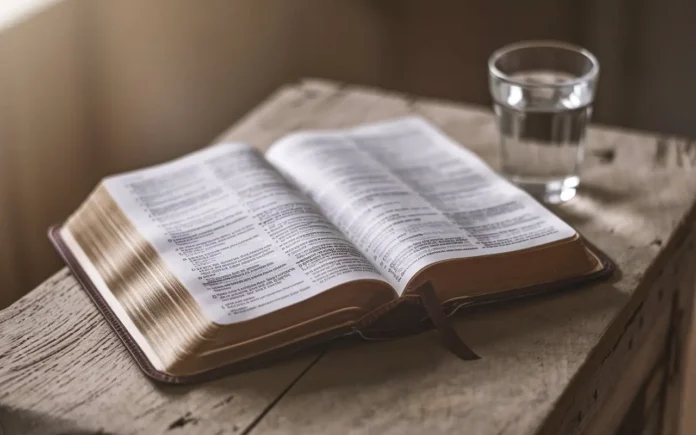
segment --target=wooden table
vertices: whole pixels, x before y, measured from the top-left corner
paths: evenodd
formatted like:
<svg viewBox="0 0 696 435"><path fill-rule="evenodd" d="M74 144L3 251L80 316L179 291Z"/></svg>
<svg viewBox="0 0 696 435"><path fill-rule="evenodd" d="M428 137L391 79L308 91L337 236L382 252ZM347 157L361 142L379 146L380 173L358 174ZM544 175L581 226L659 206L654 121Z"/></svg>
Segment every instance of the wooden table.
<svg viewBox="0 0 696 435"><path fill-rule="evenodd" d="M203 433L208 434L265 433L407 433L528 434L623 433L655 433L661 427L674 434L679 411L684 335L690 323L694 280L694 239L696 179L696 143L607 128L592 128L580 195L554 210L614 259L621 271L610 283L477 311L455 320L458 331L484 358L476 362L463 362L442 349L434 332L382 343L344 343L310 351L265 368L197 386L160 386L145 378L70 273L64 269L0 314L0 424L5 433ZM493 118L487 110L317 81L308 81L284 87L220 138L264 144L296 128L339 127L412 113L427 117L460 142L495 164L496 136Z"/></svg>

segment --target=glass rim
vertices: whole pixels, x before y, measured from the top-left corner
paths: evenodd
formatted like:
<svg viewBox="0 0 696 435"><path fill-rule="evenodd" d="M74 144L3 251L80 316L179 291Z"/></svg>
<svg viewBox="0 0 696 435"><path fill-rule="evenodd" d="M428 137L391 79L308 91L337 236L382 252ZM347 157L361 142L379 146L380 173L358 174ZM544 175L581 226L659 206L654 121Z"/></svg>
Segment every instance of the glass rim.
<svg viewBox="0 0 696 435"><path fill-rule="evenodd" d="M489 58L488 63L489 74L494 77L506 83L529 88L560 88L580 84L591 80L597 76L599 72L599 63L595 56L585 48L572 44L558 41L542 40L533 40L509 44L502 47L493 52ZM590 70L583 75L570 80L559 83L546 83L542 84L525 82L511 78L508 74L503 73L495 64L503 56L518 50L528 48L552 48L565 50L570 52L574 52L588 59L591 64Z"/></svg>

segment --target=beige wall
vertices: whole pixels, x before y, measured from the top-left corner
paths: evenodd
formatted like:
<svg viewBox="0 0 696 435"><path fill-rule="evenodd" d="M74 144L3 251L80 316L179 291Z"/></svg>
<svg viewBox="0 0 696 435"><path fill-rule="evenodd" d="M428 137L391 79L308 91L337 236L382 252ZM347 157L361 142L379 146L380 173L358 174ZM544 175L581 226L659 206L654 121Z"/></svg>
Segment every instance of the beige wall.
<svg viewBox="0 0 696 435"><path fill-rule="evenodd" d="M0 206L0 220L4 227L0 237L3 243L0 253L3 286L0 292L0 305L21 291L43 279L56 264L46 247L46 226L63 216L66 203L73 203L86 192L85 181L94 179L86 146L90 140L85 116L83 52L80 48L79 3L65 2L25 22L0 32L0 92L2 141L0 145L1 170L0 177L0 190L3 194Z"/></svg>
<svg viewBox="0 0 696 435"><path fill-rule="evenodd" d="M0 261L0 308L43 281L61 265L45 238L46 227L65 218L83 199L102 175L166 160L203 146L281 84L308 74L323 75L356 82L378 83L382 58L380 15L374 11L371 1L341 1L208 0L201 2L185 0L63 0L42 13L0 33Z"/></svg>
<svg viewBox="0 0 696 435"><path fill-rule="evenodd" d="M91 43L95 81L92 85L102 161L107 170L120 170L169 158L206 143L282 83L293 80L310 71L329 76L341 76L347 80L370 81L378 74L375 35L376 21L371 13L369 1L340 1L208 0L204 2L185 0L100 0L93 5L91 26L96 37Z"/></svg>

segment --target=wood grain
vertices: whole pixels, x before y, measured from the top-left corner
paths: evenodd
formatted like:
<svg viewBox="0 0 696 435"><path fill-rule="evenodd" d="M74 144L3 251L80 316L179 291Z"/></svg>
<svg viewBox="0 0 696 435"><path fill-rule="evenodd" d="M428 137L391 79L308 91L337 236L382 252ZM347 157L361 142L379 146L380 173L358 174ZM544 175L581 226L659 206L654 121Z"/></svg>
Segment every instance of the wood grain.
<svg viewBox="0 0 696 435"><path fill-rule="evenodd" d="M0 314L1 343L0 351L0 423L8 434L32 433L115 432L137 432L160 433L189 426L202 433L228 432L233 433L245 428L293 381L312 360L312 356L298 357L271 367L195 387L174 387L155 385L142 375L125 349L103 320L79 285L67 271L63 271Z"/></svg>
<svg viewBox="0 0 696 435"><path fill-rule="evenodd" d="M576 200L553 209L616 261L621 271L611 283L467 313L457 319L456 328L484 358L480 362L462 362L443 350L435 333L395 341L376 343L337 343L327 354L311 353L258 370L196 387L165 388L151 384L141 374L69 273L64 270L0 314L0 424L6 428L22 428L21 433L57 433L69 431L208 433L452 433L491 434L580 433L591 427L638 351L663 329L661 317L670 309L671 299L664 293L675 280L692 281L668 270L694 258L691 226L682 224L681 241L672 239L683 220L692 219L696 180L696 150L688 142L599 127L591 130L582 189ZM340 127L407 114L421 114L495 166L495 126L489 111L314 80L284 87L217 140L243 140L263 149L281 135L296 129ZM622 416L628 405L619 405L613 411Z"/></svg>

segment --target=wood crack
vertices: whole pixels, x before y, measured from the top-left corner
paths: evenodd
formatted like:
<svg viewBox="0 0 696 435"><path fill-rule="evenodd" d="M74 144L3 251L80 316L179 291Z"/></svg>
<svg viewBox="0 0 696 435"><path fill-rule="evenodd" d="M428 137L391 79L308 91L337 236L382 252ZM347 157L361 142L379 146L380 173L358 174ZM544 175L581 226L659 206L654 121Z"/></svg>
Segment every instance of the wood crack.
<svg viewBox="0 0 696 435"><path fill-rule="evenodd" d="M87 328L85 331L78 335L72 340L67 342L63 345L53 350L48 352L40 358L33 360L25 364L16 366L11 368L10 370L15 372L22 371L28 368L36 365L61 353L62 353L78 344L81 340L93 330L93 328Z"/></svg>
<svg viewBox="0 0 696 435"><path fill-rule="evenodd" d="M245 428L241 435L248 435L258 424L282 399L303 377L307 373L311 370L328 351L324 350L284 389L257 417Z"/></svg>

